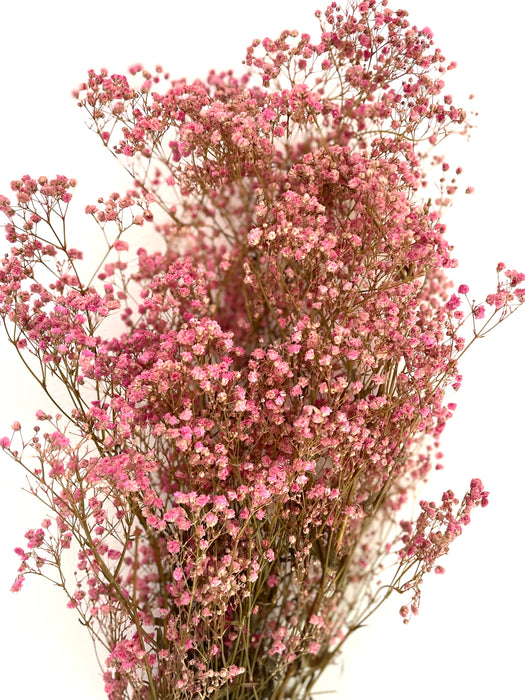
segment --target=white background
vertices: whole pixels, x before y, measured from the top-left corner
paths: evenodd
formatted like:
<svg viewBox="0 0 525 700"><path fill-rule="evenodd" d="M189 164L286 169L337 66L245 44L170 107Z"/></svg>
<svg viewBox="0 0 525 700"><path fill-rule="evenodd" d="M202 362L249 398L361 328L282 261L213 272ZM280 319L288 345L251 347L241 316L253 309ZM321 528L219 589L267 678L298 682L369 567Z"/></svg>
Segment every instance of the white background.
<svg viewBox="0 0 525 700"><path fill-rule="evenodd" d="M491 493L490 507L476 514L444 564L448 572L425 583L420 617L403 627L397 613L401 600L392 600L350 642L339 668L331 670L323 689L337 689L337 694L318 697L412 699L522 697L522 631L524 626L522 509L525 490L524 369L525 309L472 349L463 362L464 384L455 399L459 406L444 435L445 470L434 476L425 493L437 499L449 487L462 494L473 476L482 478ZM316 1L271 0L255 3L237 0L186 2L111 0L73 3L59 0L2 3L0 55L0 191L9 195L9 181L22 175L65 174L80 180L75 196L78 208L128 184L118 167L85 126L71 93L90 67L119 73L138 60L153 68L159 62L176 77L206 77L207 68L240 70L245 47L254 37L276 36L285 28L314 32ZM523 133L522 31L525 12L519 0L499 4L480 0L404 0L413 24L430 27L446 57L460 64L447 83L458 104L472 91L479 125L469 144L444 144L451 163L465 166L462 185L475 185L474 196L458 196L447 220L449 240L455 245L461 268L455 281L469 283L479 301L492 289L498 261L525 271L523 204L525 151ZM15 464L1 455L2 499L0 606L2 613L2 683L4 696L28 700L102 700L105 696L90 643L60 595L43 581L29 578L21 594L9 593L19 559L11 551L24 542L23 532L40 521L32 499L21 491L25 479ZM2 338L0 342L1 370L0 435L7 434L14 418L33 424L34 411L43 404ZM90 232L79 215L77 227L85 248L90 247Z"/></svg>

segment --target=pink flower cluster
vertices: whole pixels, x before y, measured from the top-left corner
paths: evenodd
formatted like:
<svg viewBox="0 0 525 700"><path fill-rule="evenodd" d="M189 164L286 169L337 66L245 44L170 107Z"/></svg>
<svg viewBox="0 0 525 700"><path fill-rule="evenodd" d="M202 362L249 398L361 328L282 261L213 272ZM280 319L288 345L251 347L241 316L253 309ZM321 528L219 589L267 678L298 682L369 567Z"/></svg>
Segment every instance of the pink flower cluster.
<svg viewBox="0 0 525 700"><path fill-rule="evenodd" d="M469 300L467 284L450 296L445 270L456 265L438 215L457 185L442 178L439 199L422 201L427 153L416 149L433 146L456 128L468 129L465 112L441 94L446 63L429 30L410 26L405 13L371 0L343 12L333 2L320 17L320 38L291 32L250 45L245 76L211 72L206 81L173 80L158 65L153 73L133 65L129 77L92 71L75 95L104 146L126 161L134 187L84 208L103 235L100 264L87 282L81 272L82 253L69 245L64 233L74 180L23 177L12 183L15 201L0 197L10 249L0 269L0 309L9 337L60 414L39 410L31 435L17 422L0 446L31 473L34 494L49 507L51 517L26 535L15 591L28 573L54 573L76 613L106 653L105 687L110 700L215 697L274 699L307 693L344 641L378 605L374 584L392 547L383 534L436 461L439 437L455 406L444 399L447 387L460 388L458 361L472 341L497 325L525 301L524 275L498 265L499 284L484 306ZM416 523L399 522L399 570L389 590L414 591L412 610L417 611L422 576L432 569L470 518L470 510L488 499L479 481L474 479L461 507L449 491L440 507L425 502ZM144 226L159 234L160 250L129 251L128 229ZM71 547L78 559L73 582L62 575L62 554ZM467 320L474 324L471 341L459 335ZM58 387L66 388L67 402L58 398ZM461 295L471 309L465 317Z"/></svg>
<svg viewBox="0 0 525 700"><path fill-rule="evenodd" d="M414 524L407 521L399 522L404 533L401 537L403 548L399 553L400 562L395 578L395 585L401 589L414 591L410 608L404 604L399 612L407 623L409 612L417 616L421 592L420 587L424 575L432 570L439 575L445 572L441 565L434 565L437 559L448 553L450 545L462 532L462 526L470 523L470 513L473 508L480 505L485 508L488 504L488 496L480 479L472 479L470 489L465 496L459 508L454 515L454 508L460 504L451 490L445 492L442 497L442 502L439 507L433 502L420 501L421 513ZM410 569L410 576L406 576ZM407 577L408 581L402 582Z"/></svg>

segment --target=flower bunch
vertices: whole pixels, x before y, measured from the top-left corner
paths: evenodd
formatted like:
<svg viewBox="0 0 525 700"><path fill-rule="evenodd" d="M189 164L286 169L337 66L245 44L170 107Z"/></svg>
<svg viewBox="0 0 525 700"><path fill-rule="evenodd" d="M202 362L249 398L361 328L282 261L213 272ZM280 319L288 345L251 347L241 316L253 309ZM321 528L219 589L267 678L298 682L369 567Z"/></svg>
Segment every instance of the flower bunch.
<svg viewBox="0 0 525 700"><path fill-rule="evenodd" d="M211 72L206 81L174 80L159 66L152 72L133 65L129 77L92 71L75 96L102 144L125 164L134 185L124 194L115 193L84 209L102 235L102 261L86 281L82 273L82 253L68 244L66 218L76 180L25 176L13 182L14 201L0 197L10 249L0 269L0 311L9 339L55 408L37 411L37 425L28 433L17 421L0 446L30 473L33 493L49 507L49 517L27 533L14 590L19 590L27 573L44 575L58 584L98 645L106 650L105 687L110 700L188 698L304 698L345 641L393 591L414 595L400 614L417 613L423 574L443 569L436 563L468 522L473 506L487 504L487 493L475 478L461 505L449 490L440 505L424 502L414 524L401 519L401 508L439 458L438 439L455 406L444 399L447 387L460 388L458 361L471 343L523 304L525 275L498 265L498 286L483 305L469 300L466 284L452 294L444 270L456 266L439 216L457 187L456 176L447 181L448 164L428 150L451 132L468 130L465 111L441 94L448 67L429 30L412 27L403 12L370 0L343 11L333 2L319 18L320 38L286 31L275 40L254 41L247 51L244 76ZM161 249L131 252L127 233L140 226L158 233ZM440 196L425 201L420 193L435 166L441 166ZM77 560L73 577L65 575L65 550L72 549ZM392 558L396 570L390 583L377 585Z"/></svg>

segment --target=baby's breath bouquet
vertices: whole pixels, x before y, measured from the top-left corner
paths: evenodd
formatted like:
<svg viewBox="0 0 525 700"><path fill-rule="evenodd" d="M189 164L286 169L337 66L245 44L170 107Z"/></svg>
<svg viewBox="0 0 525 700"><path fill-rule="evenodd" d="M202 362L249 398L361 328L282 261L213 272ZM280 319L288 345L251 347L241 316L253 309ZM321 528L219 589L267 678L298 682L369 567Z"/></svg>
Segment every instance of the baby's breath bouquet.
<svg viewBox="0 0 525 700"><path fill-rule="evenodd" d="M432 149L449 133L468 130L465 111L441 95L449 65L433 44L431 31L410 26L406 13L371 0L341 10L335 3L319 13L319 37L286 30L276 39L255 40L246 51L244 75L211 72L203 82L172 78L159 66L152 71L133 65L128 76L91 72L77 92L77 101L102 144L128 168L131 187L86 207L100 246L100 263L87 280L81 273L82 252L70 246L66 230L74 179L24 176L12 182L13 201L0 197L10 249L0 270L0 310L7 336L50 401L37 411L35 428L15 422L0 446L29 473L32 492L48 507L49 517L26 534L15 592L29 573L48 577L64 590L68 602L105 655L103 677L109 700L258 699L309 698L319 676L351 636L392 592L400 593L404 622L417 612L424 574L443 571L440 560L469 519L473 507L487 504L487 492L476 478L462 501L446 491L440 503L423 502L415 521L403 520L402 507L439 462L438 439L455 406L445 399L447 388L459 388L458 361L474 339L487 333L525 300L524 276L499 264L497 288L482 304L470 299L465 284L452 294L445 270L455 266L440 217L457 187L456 174ZM159 248L130 250L129 232L137 226L158 233ZM421 194L438 167L442 172L436 199ZM62 565L69 548L77 559L73 576Z"/></svg>

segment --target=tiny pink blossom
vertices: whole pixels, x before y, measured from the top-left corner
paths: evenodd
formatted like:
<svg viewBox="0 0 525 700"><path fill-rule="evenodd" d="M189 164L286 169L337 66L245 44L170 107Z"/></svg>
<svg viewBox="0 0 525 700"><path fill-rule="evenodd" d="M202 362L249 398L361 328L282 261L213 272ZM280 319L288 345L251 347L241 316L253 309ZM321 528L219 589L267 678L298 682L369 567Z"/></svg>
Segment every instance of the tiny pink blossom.
<svg viewBox="0 0 525 700"><path fill-rule="evenodd" d="M13 584L11 588L11 592L19 592L21 589L23 585L25 578L24 576L18 576Z"/></svg>

